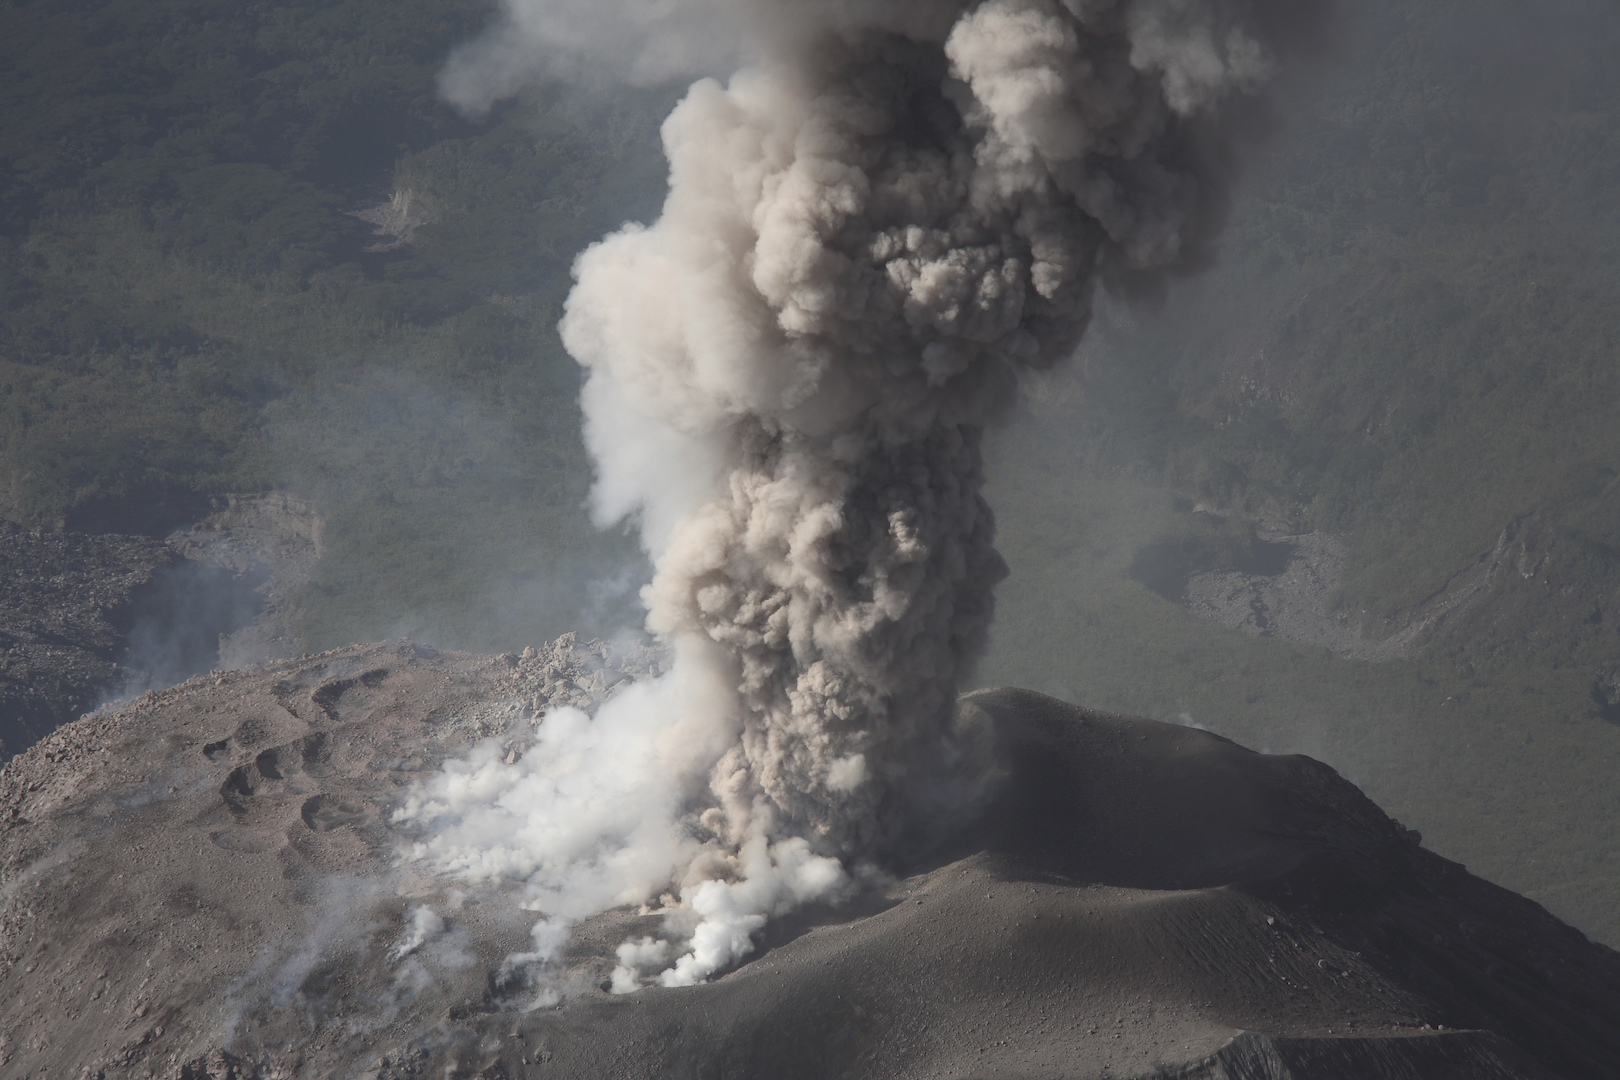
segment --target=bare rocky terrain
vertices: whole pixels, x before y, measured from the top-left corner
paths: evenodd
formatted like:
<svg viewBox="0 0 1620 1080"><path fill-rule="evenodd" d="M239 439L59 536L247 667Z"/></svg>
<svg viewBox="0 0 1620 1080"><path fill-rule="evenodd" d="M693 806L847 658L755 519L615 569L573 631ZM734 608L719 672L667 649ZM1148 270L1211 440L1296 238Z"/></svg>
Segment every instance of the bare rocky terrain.
<svg viewBox="0 0 1620 1080"><path fill-rule="evenodd" d="M182 678L201 668L229 667L288 655L297 650L285 621L285 604L320 556L320 520L309 503L281 492L264 495L222 495L197 523L159 535L28 528L0 519L0 762L111 696Z"/></svg>
<svg viewBox="0 0 1620 1080"><path fill-rule="evenodd" d="M176 557L160 542L143 537L118 535L84 535L26 528L0 520L0 761L29 745L63 722L96 705L101 694L124 680L117 662L124 652L131 598L163 567L171 565Z"/></svg>
<svg viewBox="0 0 1620 1080"><path fill-rule="evenodd" d="M1543 572L1554 539L1541 521L1531 517L1510 522L1501 533L1494 548L1458 569L1432 595L1372 627L1352 613L1333 609L1333 597L1342 576L1348 548L1340 538L1321 532L1293 534L1278 525L1257 529L1257 540L1276 551L1270 571L1187 568L1183 605L1193 616L1244 632L1322 646L1345 658L1376 661L1406 656L1485 601L1501 575L1512 572L1529 581Z"/></svg>
<svg viewBox="0 0 1620 1080"><path fill-rule="evenodd" d="M0 770L0 1077L803 1077L1422 1078L1607 1078L1620 1051L1620 955L1431 852L1329 768L1308 758L1255 754L1204 731L1088 711L1021 690L980 691L962 700L963 735L995 749L1004 781L980 825L838 908L807 909L771 924L746 963L706 985L611 995L603 988L619 941L660 929L657 916L625 908L581 924L559 968L536 972L510 966L537 915L518 908L512 885L443 880L408 857L414 835L390 816L415 783L483 739L516 761L556 705L592 708L627 680L657 673L660 657L563 639L542 649L498 656L442 653L399 640L207 675L62 727ZM539 1008L538 982L562 993Z"/></svg>
<svg viewBox="0 0 1620 1080"><path fill-rule="evenodd" d="M227 495L217 498L212 512L188 528L175 530L166 537L166 546L181 557L197 564L219 568L239 579L252 579L258 599L252 620L224 636L219 643L219 667L233 668L256 662L286 657L298 650L286 618L286 605L293 592L307 579L322 554L323 523L311 502L281 491L258 495Z"/></svg>
<svg viewBox="0 0 1620 1080"><path fill-rule="evenodd" d="M1342 575L1346 549L1342 540L1325 533L1290 535L1280 530L1262 530L1257 533L1260 542L1284 549L1280 571L1269 575L1232 569L1197 570L1187 576L1184 605L1192 615L1244 632L1321 645L1345 656L1360 659L1379 659L1401 654L1402 645L1392 642L1368 642L1346 615L1332 612L1329 603Z"/></svg>

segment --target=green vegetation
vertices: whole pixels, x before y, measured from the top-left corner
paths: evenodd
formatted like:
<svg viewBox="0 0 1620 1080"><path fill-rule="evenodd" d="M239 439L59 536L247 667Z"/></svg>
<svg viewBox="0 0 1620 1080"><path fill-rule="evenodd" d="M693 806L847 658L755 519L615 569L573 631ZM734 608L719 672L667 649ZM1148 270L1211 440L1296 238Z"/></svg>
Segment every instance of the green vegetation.
<svg viewBox="0 0 1620 1080"><path fill-rule="evenodd" d="M1106 708L1198 722L1248 744L1322 756L1451 857L1538 899L1602 939L1620 943L1620 850L1614 774L1620 751L1620 283L1620 79L1602 46L1620 38L1616 15L1591 2L1385 0L1362 13L1340 64L1323 64L1284 94L1280 129L1238 189L1219 267L1175 286L1159 310L1107 314L1071 377L1051 380L1022 422L994 440L991 496L1012 570L984 680L1018 682ZM14 0L0 7L0 512L29 521L125 521L130 508L210 493L288 487L314 499L326 521L326 556L295 606L309 648L409 632L451 647L509 648L569 629L600 632L619 623L640 567L633 536L595 533L582 510L591 472L578 435L577 373L554 334L574 253L621 221L655 214L664 181L656 132L668 91L584 98L543 88L473 124L438 102L433 81L447 49L483 25L494 5L434 0L93 0L76 6ZM1352 545L1337 607L1376 638L1512 531L1525 552L1475 605L1402 660L1371 664L1196 622L1145 565L1263 566L1255 521L1334 532ZM394 201L393 233L355 215ZM1188 512L1197 501L1234 512L1222 525Z"/></svg>

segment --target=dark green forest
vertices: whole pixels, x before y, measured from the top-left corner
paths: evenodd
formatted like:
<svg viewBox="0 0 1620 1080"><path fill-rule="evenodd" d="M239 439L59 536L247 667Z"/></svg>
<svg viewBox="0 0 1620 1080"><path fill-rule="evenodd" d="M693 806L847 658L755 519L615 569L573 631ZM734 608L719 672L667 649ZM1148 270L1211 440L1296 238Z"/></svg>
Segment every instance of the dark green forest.
<svg viewBox="0 0 1620 1080"><path fill-rule="evenodd" d="M1021 683L1098 707L1199 723L1252 746L1326 759L1444 853L1612 943L1620 939L1620 344L1620 74L1611 61L1620 15L1594 2L1379 0L1350 10L1328 55L1287 77L1273 101L1274 131L1240 178L1217 264L1146 307L1110 301L1070 370L1032 383L1019 420L991 438L991 497L1012 576L1001 589L995 641L978 681ZM577 372L554 333L574 253L626 219L650 219L663 196L657 126L680 88L600 94L539 85L475 123L438 100L434 80L449 48L486 24L492 3L397 1L11 0L0 13L0 513L30 524L101 531L178 525L207 494L287 488L313 499L326 523L326 555L294 604L307 648L409 633L448 647L510 649L569 629L602 634L626 623L641 567L633 534L594 531L583 508L591 471L579 439ZM1373 642L1400 632L1472 567L1517 544L1467 611L1417 635L1403 657L1375 662L1197 621L1143 568L1145 553L1172 552L1180 570L1247 566L1266 527L1339 536L1350 552L1331 610Z"/></svg>

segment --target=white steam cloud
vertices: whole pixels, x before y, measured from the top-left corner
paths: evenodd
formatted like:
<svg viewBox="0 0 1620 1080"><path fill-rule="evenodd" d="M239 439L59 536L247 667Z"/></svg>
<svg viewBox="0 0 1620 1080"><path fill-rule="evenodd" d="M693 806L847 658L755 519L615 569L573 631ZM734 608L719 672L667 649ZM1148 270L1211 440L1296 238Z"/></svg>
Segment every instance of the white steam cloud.
<svg viewBox="0 0 1620 1080"><path fill-rule="evenodd" d="M409 913L410 924L406 934L389 952L390 960L396 962L411 954L444 931L445 927L444 921L428 905L417 905Z"/></svg>
<svg viewBox="0 0 1620 1080"><path fill-rule="evenodd" d="M584 371L585 436L599 468L594 507L603 524L635 515L657 572L644 594L649 628L675 650L672 675L609 700L595 717L554 712L523 761L507 765L492 746L449 768L400 812L435 829L419 853L466 875L523 880L542 922L534 962L556 961L559 928L595 912L680 889L670 941L644 938L622 946L613 988L697 982L745 955L768 916L848 888L845 866L903 844L916 822L971 803L974 780L950 731L957 682L984 647L1002 564L981 487L980 432L1008 409L1020 373L1063 361L1084 334L1098 283L1134 290L1202 259L1222 211L1231 101L1261 86L1272 66L1267 9L1241 0L679 0L620 4L508 0L506 22L455 55L443 82L452 99L475 111L543 70L569 72L594 59L642 81L742 65L726 82L698 80L663 126L671 189L658 222L627 226L580 255L561 334Z"/></svg>

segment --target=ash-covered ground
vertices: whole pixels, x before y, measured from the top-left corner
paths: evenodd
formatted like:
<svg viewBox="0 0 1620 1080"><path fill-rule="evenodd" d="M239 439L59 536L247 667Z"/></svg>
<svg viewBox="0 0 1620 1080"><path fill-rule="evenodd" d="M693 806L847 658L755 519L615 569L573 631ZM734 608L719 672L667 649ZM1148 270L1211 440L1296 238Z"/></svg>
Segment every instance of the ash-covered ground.
<svg viewBox="0 0 1620 1080"><path fill-rule="evenodd" d="M1258 755L1203 731L1086 711L1022 690L981 691L962 700L963 731L995 743L1004 781L978 827L873 884L844 906L805 909L769 924L744 962L705 985L612 995L605 988L620 941L660 931L658 916L623 907L580 924L559 964L538 972L513 967L537 915L518 906L515 885L440 878L410 857L414 835L390 817L412 786L475 743L494 738L511 761L528 752L547 712L565 704L591 710L627 681L659 673L660 656L565 640L501 657L438 652L398 640L205 676L60 729L0 771L0 1074L9 1077L930 1077L1608 1077L1620 1048L1620 958L1518 897L1431 853L1332 770L1308 758Z"/></svg>

